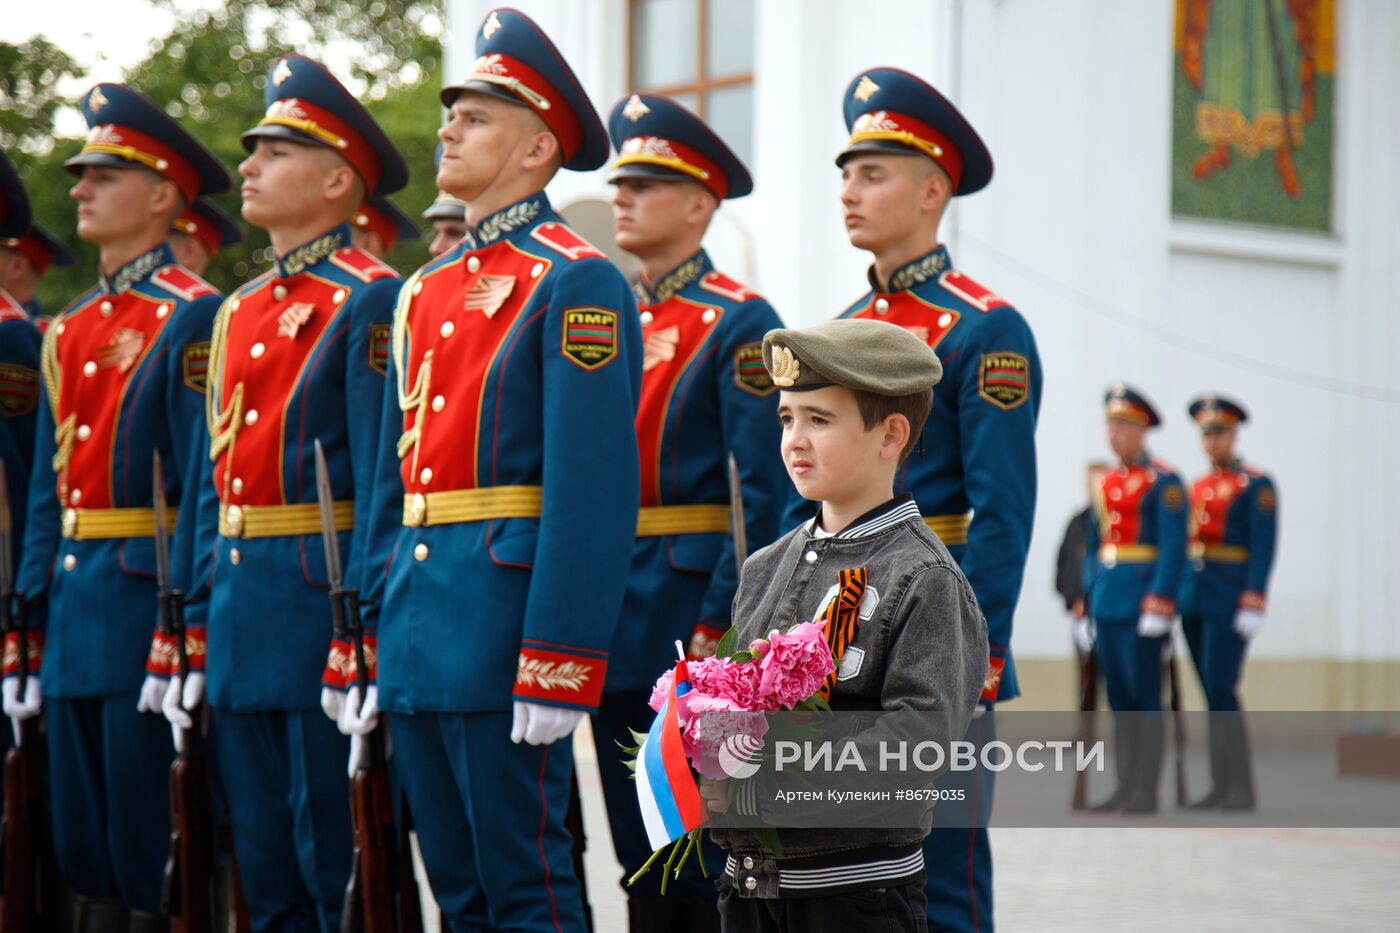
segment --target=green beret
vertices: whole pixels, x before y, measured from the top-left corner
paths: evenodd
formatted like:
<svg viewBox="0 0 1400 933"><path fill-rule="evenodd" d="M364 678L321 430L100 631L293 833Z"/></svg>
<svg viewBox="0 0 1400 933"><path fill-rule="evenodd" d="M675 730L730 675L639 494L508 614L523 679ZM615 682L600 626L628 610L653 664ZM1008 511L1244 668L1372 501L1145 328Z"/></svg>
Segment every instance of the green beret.
<svg viewBox="0 0 1400 933"><path fill-rule="evenodd" d="M816 389L837 385L891 397L907 396L931 388L942 378L942 367L936 355L926 342L904 328L887 322L865 319L841 319L828 321L805 329L780 328L767 332L763 342L763 360L774 384L780 388L796 391Z"/></svg>

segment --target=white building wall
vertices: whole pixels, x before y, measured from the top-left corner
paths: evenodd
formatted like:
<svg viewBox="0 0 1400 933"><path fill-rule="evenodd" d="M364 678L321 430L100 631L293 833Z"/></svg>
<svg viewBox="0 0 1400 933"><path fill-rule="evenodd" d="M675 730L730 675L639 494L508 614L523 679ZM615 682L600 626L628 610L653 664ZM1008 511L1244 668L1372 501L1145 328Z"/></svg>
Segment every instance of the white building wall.
<svg viewBox="0 0 1400 933"><path fill-rule="evenodd" d="M1039 431L1040 504L1013 647L1023 657L1068 655L1067 623L1050 584L1062 526L1082 502L1082 463L1106 455L1099 401L1106 385L1121 378L1143 387L1162 408L1166 423L1152 447L1191 479L1205 467L1184 406L1196 392L1212 389L1242 397L1255 415L1241 442L1246 457L1273 472L1280 486L1281 546L1272 585L1269 627L1251 650L1255 657L1359 661L1400 660L1400 492L1400 261L1400 173L1393 167L1400 145L1399 5L1388 0L1341 0L1339 12L1335 237L1303 236L1172 220L1170 213L1170 129L1173 5L1170 1L1056 0L755 0L755 194L725 207L709 242L720 265L765 293L791 324L813 323L835 314L862 291L867 257L850 248L841 229L834 155L845 138L840 95L860 69L894 65L925 76L954 100L984 136L997 163L991 187L955 205L942 231L960 267L1016 304L1035 328L1047 377ZM603 115L627 91L627 0L517 0L561 46ZM458 80L474 56L475 31L492 2L448 0L447 76ZM557 205L610 194L603 174L562 174L549 190Z"/></svg>

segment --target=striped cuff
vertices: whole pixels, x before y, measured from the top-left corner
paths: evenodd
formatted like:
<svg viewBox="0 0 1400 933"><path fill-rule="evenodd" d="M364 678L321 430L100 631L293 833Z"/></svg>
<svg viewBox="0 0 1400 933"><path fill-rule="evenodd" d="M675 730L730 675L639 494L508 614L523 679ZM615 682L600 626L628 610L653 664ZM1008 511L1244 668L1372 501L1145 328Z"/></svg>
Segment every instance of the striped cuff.
<svg viewBox="0 0 1400 933"><path fill-rule="evenodd" d="M8 677L18 675L20 653L19 636L17 632L9 632L4 636L3 657L3 667L0 671L0 676ZM29 632L27 635L28 673L37 674L41 668L44 638L43 633Z"/></svg>
<svg viewBox="0 0 1400 933"><path fill-rule="evenodd" d="M146 672L152 676L163 677L171 677L179 674L179 661L175 636L158 632L153 636L146 664ZM188 664L191 671L202 671L206 670L207 652L206 633L204 627L187 627L185 634L185 645Z"/></svg>
<svg viewBox="0 0 1400 933"><path fill-rule="evenodd" d="M1145 614L1149 613L1163 616L1170 618L1174 616L1176 607L1174 600L1159 595L1149 594L1142 600L1140 611Z"/></svg>
<svg viewBox="0 0 1400 933"><path fill-rule="evenodd" d="M358 682L358 664L353 642L336 638L331 644L326 665L322 677L322 685L344 691ZM368 682L373 683L377 682L377 637L366 634L363 638Z"/></svg>
<svg viewBox="0 0 1400 933"><path fill-rule="evenodd" d="M700 621L694 628L687 651L687 660L699 660L714 655L719 641L727 629L705 621Z"/></svg>
<svg viewBox="0 0 1400 933"><path fill-rule="evenodd" d="M1264 593L1256 591L1245 591L1240 597L1238 608L1243 609L1252 609L1263 613L1266 609L1266 597Z"/></svg>
<svg viewBox="0 0 1400 933"><path fill-rule="evenodd" d="M527 640L522 645L518 658L517 671L513 693L514 699L589 710L595 710L600 703L607 664L607 653L595 650Z"/></svg>
<svg viewBox="0 0 1400 933"><path fill-rule="evenodd" d="M985 676L982 691L980 697L981 702L993 702L997 699L1002 676L1005 666L1006 660L1005 656L999 656L991 655L989 659L988 671Z"/></svg>

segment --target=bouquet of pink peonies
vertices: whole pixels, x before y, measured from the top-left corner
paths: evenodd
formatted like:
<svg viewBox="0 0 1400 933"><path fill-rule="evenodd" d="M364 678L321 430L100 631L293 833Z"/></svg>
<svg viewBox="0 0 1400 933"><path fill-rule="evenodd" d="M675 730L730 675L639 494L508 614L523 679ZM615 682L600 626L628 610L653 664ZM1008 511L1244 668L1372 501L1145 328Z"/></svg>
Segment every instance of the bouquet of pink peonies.
<svg viewBox="0 0 1400 933"><path fill-rule="evenodd" d="M766 639L757 639L741 650L733 651L734 628L720 640L714 656L685 664L690 678L683 691L674 693L676 669L667 670L656 682L648 705L660 715L671 696L675 696L683 751L692 768L706 778L719 781L729 779L722 755L727 753L732 767L736 748L742 748L745 758L756 756L768 727L763 713L783 711L829 711L822 688L835 666L823 623L801 622L782 632L774 629ZM667 877L677 876L692 848L698 851L698 828L678 838L666 865ZM633 731L637 746L625 749L627 766L636 772L636 760L648 735ZM669 843L658 846L649 860L629 881L629 885L646 872ZM776 833L757 829L754 833L776 852ZM749 737L736 746L736 737ZM672 866L678 853L681 861Z"/></svg>

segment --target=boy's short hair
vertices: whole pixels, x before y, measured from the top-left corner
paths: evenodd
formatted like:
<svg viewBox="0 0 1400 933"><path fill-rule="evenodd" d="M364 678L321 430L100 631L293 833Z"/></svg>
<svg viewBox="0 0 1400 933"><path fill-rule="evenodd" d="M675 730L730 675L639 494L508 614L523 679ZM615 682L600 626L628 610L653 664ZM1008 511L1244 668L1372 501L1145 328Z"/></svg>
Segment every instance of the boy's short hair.
<svg viewBox="0 0 1400 933"><path fill-rule="evenodd" d="M864 426L867 431L875 428L891 415L900 414L906 418L910 426L910 434L897 462L902 466L920 441L923 429L931 409L934 390L930 387L911 394L898 396L888 396L861 389L852 389Z"/></svg>

